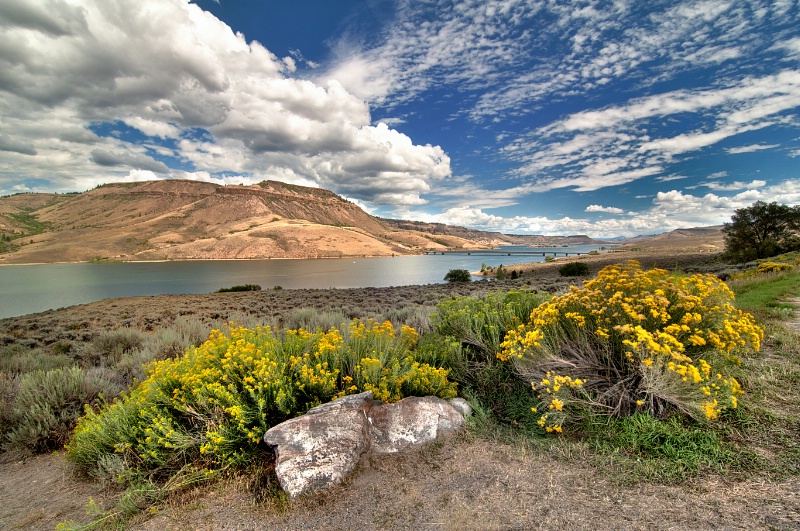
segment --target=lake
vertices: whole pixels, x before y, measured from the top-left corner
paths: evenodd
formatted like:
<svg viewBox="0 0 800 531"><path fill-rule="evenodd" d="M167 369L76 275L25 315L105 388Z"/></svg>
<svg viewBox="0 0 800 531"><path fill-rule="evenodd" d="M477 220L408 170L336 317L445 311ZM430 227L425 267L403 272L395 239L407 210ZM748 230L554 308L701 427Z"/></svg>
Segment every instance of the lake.
<svg viewBox="0 0 800 531"><path fill-rule="evenodd" d="M265 260L235 260L51 264L0 266L0 318L23 315L110 298L148 295L209 293L224 287L246 284L259 284L264 290L279 286L285 288L339 288L380 287L440 283L450 269L480 270L482 263L494 267L502 264L507 268L515 263L538 262L545 261L542 255L507 255L520 252L587 252L598 249L599 245L579 245L566 248L534 248L511 246L490 251L474 251L470 254L446 254L372 258Z"/></svg>

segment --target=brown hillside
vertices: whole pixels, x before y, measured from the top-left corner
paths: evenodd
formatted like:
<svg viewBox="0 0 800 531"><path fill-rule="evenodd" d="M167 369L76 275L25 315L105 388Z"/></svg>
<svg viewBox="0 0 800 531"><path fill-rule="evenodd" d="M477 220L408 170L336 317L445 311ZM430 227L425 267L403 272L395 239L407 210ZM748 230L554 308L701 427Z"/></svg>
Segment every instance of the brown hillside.
<svg viewBox="0 0 800 531"><path fill-rule="evenodd" d="M126 260L338 257L343 256L379 256L417 253L427 249L474 248L479 244L454 236L433 237L426 233L392 228L330 191L268 181L252 186L227 186L184 180L165 180L136 183L120 183L105 185L81 194L54 195L46 194L24 194L0 199L0 234L10 234L15 238L0 256L0 263L23 263L79 261L98 259ZM25 213L26 226L20 226L18 213Z"/></svg>

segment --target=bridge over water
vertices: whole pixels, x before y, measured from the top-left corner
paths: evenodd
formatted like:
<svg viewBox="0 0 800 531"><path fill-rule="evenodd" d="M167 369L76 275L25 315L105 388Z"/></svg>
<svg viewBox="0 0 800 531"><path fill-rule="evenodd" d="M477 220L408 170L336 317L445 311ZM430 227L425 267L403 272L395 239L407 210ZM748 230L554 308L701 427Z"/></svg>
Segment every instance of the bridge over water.
<svg viewBox="0 0 800 531"><path fill-rule="evenodd" d="M425 251L425 255L454 255L491 256L555 256L573 256L588 255L592 252L562 251L554 251L550 250L544 251L503 251L487 249L488 250L460 250L438 251Z"/></svg>

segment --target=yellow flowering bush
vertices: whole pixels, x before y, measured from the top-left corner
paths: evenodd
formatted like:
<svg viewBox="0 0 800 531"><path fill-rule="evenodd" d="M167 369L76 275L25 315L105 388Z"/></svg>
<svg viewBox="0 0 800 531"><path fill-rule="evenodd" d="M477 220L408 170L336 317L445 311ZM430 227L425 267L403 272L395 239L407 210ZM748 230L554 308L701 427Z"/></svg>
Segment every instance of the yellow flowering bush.
<svg viewBox="0 0 800 531"><path fill-rule="evenodd" d="M514 360L520 372L527 377L543 402L539 425L558 432L570 413L570 407L590 406L593 411L618 416L647 411L659 417L669 409L681 411L700 419L713 420L726 408L735 408L742 391L736 379L725 374L725 367L740 363L739 355L759 349L763 334L753 317L734 308L734 295L724 283L709 275L679 276L662 269L642 270L638 262L630 260L626 265L608 266L582 288L571 287L570 291L532 310L529 322L509 331L497 356L503 360Z"/></svg>
<svg viewBox="0 0 800 531"><path fill-rule="evenodd" d="M795 266L791 263L787 263L770 261L766 261L759 264L756 268L756 272L760 274L767 273L774 273L794 270Z"/></svg>
<svg viewBox="0 0 800 531"><path fill-rule="evenodd" d="M413 356L418 334L408 326L396 331L390 322L357 321L327 331L275 330L268 327L249 329L232 325L225 330L213 330L205 344L187 350L182 357L155 362L149 368L147 378L134 389L97 411L87 408L67 449L69 457L88 473L108 454L122 454L129 464L153 470L179 468L188 460L200 457L221 466L246 464L262 444L263 434L272 426L337 397L370 390L378 400L395 401L409 395L437 395L444 398L456 397L455 384L447 380L448 371L417 362Z"/></svg>

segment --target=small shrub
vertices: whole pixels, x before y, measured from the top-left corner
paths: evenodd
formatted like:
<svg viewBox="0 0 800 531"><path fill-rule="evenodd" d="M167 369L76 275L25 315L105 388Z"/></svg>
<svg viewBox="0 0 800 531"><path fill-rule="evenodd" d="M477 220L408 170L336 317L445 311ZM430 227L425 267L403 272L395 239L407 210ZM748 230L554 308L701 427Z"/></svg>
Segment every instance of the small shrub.
<svg viewBox="0 0 800 531"><path fill-rule="evenodd" d="M236 292L261 291L262 289L260 285L252 284L246 284L244 285L236 285L229 288L222 288L216 291L217 293Z"/></svg>
<svg viewBox="0 0 800 531"><path fill-rule="evenodd" d="M589 274L589 268L588 264L581 262L572 262L565 264L558 269L559 275L563 277L588 276Z"/></svg>
<svg viewBox="0 0 800 531"><path fill-rule="evenodd" d="M433 328L439 335L456 339L483 361L493 363L507 330L514 329L527 320L534 308L549 299L549 295L523 290L510 290L506 292L490 293L483 298L473 297L459 297L440 301L431 319Z"/></svg>
<svg viewBox="0 0 800 531"><path fill-rule="evenodd" d="M437 361L440 366L450 369L449 378L457 382L465 393L469 393L499 420L539 429L530 415L530 408L538 405L539 401L529 385L518 378L510 364L498 363L496 354L507 331L515 328L525 322L534 308L551 297L547 294L537 293L525 290L511 290L507 292L490 293L483 298L465 297L442 300L431 318L433 333L421 340L420 350Z"/></svg>
<svg viewBox="0 0 800 531"><path fill-rule="evenodd" d="M88 366L113 366L126 354L141 349L147 336L143 333L133 328L121 328L111 331L103 331L94 338L88 348L81 354L81 358L84 364Z"/></svg>
<svg viewBox="0 0 800 531"><path fill-rule="evenodd" d="M67 367L73 365L74 360L69 356L62 354L53 354L39 348L31 349L18 345L14 345L0 348L0 371L5 372L12 376L15 375L21 375L38 370L46 371L58 368Z"/></svg>
<svg viewBox="0 0 800 531"><path fill-rule="evenodd" d="M18 394L19 378L11 376L10 374L0 371L0 449L4 446L6 439L8 433L15 427L16 420L12 410Z"/></svg>
<svg viewBox="0 0 800 531"><path fill-rule="evenodd" d="M6 449L25 453L46 451L61 448L67 440L85 404L96 404L103 396L110 397L116 396L121 390L120 386L108 380L108 375L91 369L85 370L78 367L73 367L42 371L35 371L27 374L20 379L18 393L12 409L12 426L7 435Z"/></svg>
<svg viewBox="0 0 800 531"><path fill-rule="evenodd" d="M660 268L642 272L638 262L630 261L627 265L606 267L581 290L573 286L570 291L535 309L531 314L529 323L509 332L498 355L503 360L516 360L519 371L530 381L545 404L538 422L549 431L560 431L564 422L588 409L593 414L624 416L643 411L659 418L670 411L678 411L704 421L716 419L723 410L737 407L738 398L742 393L739 382L725 372L739 361L739 354L759 350L764 333L751 316L733 307L733 294L727 286L711 275L675 276Z"/></svg>
<svg viewBox="0 0 800 531"><path fill-rule="evenodd" d="M289 329L323 330L328 330L331 328L338 328L343 324L351 320L340 310L333 309L320 311L314 308L295 308L289 315L285 317L281 327Z"/></svg>
<svg viewBox="0 0 800 531"><path fill-rule="evenodd" d="M450 269L443 279L448 282L467 282L471 281L471 276L469 271L465 269Z"/></svg>

